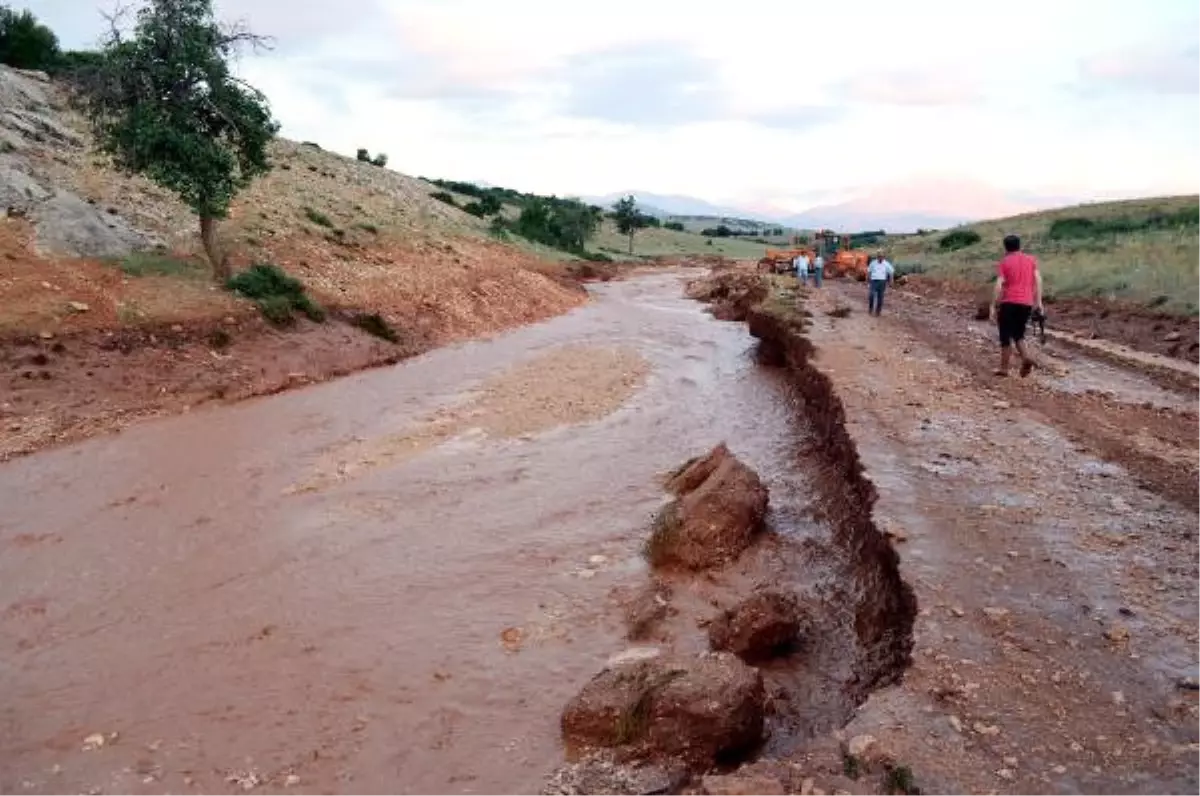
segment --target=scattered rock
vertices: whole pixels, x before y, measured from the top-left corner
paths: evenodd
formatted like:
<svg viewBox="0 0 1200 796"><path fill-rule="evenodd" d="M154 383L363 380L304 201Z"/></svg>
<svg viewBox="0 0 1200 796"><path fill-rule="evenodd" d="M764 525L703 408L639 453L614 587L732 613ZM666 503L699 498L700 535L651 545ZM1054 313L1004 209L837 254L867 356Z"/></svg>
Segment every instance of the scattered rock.
<svg viewBox="0 0 1200 796"><path fill-rule="evenodd" d="M83 751L90 751L101 748L106 745L107 739L105 735L101 733L92 733L83 740Z"/></svg>
<svg viewBox="0 0 1200 796"><path fill-rule="evenodd" d="M1182 334L1178 331L1171 331L1163 337L1163 342L1174 342L1178 341L1182 338Z"/></svg>
<svg viewBox="0 0 1200 796"><path fill-rule="evenodd" d="M1125 703L1125 697L1122 691L1114 691L1111 695L1112 702L1116 705L1121 705Z"/></svg>
<svg viewBox="0 0 1200 796"><path fill-rule="evenodd" d="M1012 781L1015 777L1014 773L1011 769L1005 768L1001 768L995 772L997 776L1003 779Z"/></svg>
<svg viewBox="0 0 1200 796"><path fill-rule="evenodd" d="M627 664L648 660L659 657L661 653L660 649L656 647L633 647L611 655L605 665L610 668Z"/></svg>
<svg viewBox="0 0 1200 796"><path fill-rule="evenodd" d="M1007 401L1001 400L996 400L993 404L994 409L1007 409L1011 407L1011 403Z"/></svg>
<svg viewBox="0 0 1200 796"><path fill-rule="evenodd" d="M39 332L39 337L45 340L49 340L54 338L54 333L49 331L44 330Z"/></svg>
<svg viewBox="0 0 1200 796"><path fill-rule="evenodd" d="M850 755L857 758L861 758L878 742L873 736L866 734L854 736L847 742L845 752Z"/></svg>
<svg viewBox="0 0 1200 796"><path fill-rule="evenodd" d="M724 775L712 775L704 776L701 781L701 793L713 796L744 796L756 794L768 795L789 793L784 784L774 777L763 775L746 775L736 773Z"/></svg>
<svg viewBox="0 0 1200 796"><path fill-rule="evenodd" d="M693 763L709 765L718 757L736 753L757 744L762 738L765 691L761 674L730 653L716 652L685 659L652 658L608 667L591 679L565 707L560 725L567 744L585 747L621 747L641 755L674 755Z"/></svg>
<svg viewBox="0 0 1200 796"><path fill-rule="evenodd" d="M961 617L965 616L965 611L960 607L955 606L950 608L950 612L956 617Z"/></svg>
<svg viewBox="0 0 1200 796"><path fill-rule="evenodd" d="M860 767L868 771L884 771L895 764L895 756L887 749L885 745L873 736L868 734L859 734L842 743L842 753L843 757L853 758Z"/></svg>
<svg viewBox="0 0 1200 796"><path fill-rule="evenodd" d="M523 634L520 628L514 627L508 627L501 632L500 637L501 643L508 652L515 652L519 650L523 641Z"/></svg>
<svg viewBox="0 0 1200 796"><path fill-rule="evenodd" d="M747 660L761 660L780 654L794 643L799 633L801 624L801 608L795 595L776 591L764 591L754 594L721 614L710 623L708 630L710 645L713 649L730 651Z"/></svg>
<svg viewBox="0 0 1200 796"><path fill-rule="evenodd" d="M984 614L990 619L994 621L999 621L1008 616L1010 612L1009 610L1001 607L985 607L983 610Z"/></svg>
<svg viewBox="0 0 1200 796"><path fill-rule="evenodd" d="M951 726L955 731L960 733L963 732L963 725L961 721L957 716L952 715L947 718Z"/></svg>
<svg viewBox="0 0 1200 796"><path fill-rule="evenodd" d="M1110 641L1117 643L1128 641L1130 634L1128 629L1122 623L1115 623L1104 631L1104 637Z"/></svg>
<svg viewBox="0 0 1200 796"><path fill-rule="evenodd" d="M994 725L988 725L981 722L975 722L972 729L979 735L992 736L998 735L1000 731L999 727Z"/></svg>
<svg viewBox="0 0 1200 796"><path fill-rule="evenodd" d="M1122 513L1127 513L1131 511L1131 507L1125 500L1118 496L1112 496L1110 499L1110 503L1114 511Z"/></svg>
<svg viewBox="0 0 1200 796"><path fill-rule="evenodd" d="M90 308L87 303L76 301L68 301L68 307L75 312L87 312Z"/></svg>
<svg viewBox="0 0 1200 796"><path fill-rule="evenodd" d="M680 496L662 510L656 519L652 534L646 545L646 556L655 566L675 564L694 570L709 568L736 558L750 543L754 535L761 529L768 502L768 491L754 471L734 457L723 442L704 457L689 463L671 478L668 487Z"/></svg>
<svg viewBox="0 0 1200 796"><path fill-rule="evenodd" d="M285 786L289 787L293 787L299 785L302 779L297 775L293 774L288 774L285 779Z"/></svg>
<svg viewBox="0 0 1200 796"><path fill-rule="evenodd" d="M577 762L564 765L552 774L541 791L544 796L574 796L584 794L639 794L643 795L677 793L684 787L690 775L685 765L669 761L643 764L625 764L617 762L607 755L591 755Z"/></svg>

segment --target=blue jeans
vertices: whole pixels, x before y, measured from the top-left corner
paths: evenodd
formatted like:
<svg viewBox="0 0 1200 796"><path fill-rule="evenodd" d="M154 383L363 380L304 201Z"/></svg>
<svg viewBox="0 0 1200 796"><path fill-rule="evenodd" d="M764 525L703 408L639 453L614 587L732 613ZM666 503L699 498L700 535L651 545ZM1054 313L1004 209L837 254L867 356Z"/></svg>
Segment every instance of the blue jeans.
<svg viewBox="0 0 1200 796"><path fill-rule="evenodd" d="M813 269L815 287L819 288L821 287L823 278L823 267Z"/></svg>
<svg viewBox="0 0 1200 796"><path fill-rule="evenodd" d="M803 284L808 285L808 271L797 271L796 275L798 280Z"/></svg>
<svg viewBox="0 0 1200 796"><path fill-rule="evenodd" d="M868 292L868 301L869 313L879 315L882 309L885 290L887 285L887 279L874 279L869 281Z"/></svg>

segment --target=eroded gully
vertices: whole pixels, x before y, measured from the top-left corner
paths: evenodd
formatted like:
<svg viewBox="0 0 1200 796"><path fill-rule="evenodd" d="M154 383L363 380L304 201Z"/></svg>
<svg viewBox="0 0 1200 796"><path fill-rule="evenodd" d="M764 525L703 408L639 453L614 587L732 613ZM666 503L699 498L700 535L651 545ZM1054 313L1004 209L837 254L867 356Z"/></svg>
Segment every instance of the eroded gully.
<svg viewBox="0 0 1200 796"><path fill-rule="evenodd" d="M772 524L795 540L820 539L796 453L806 434L779 370L757 368L744 324L716 322L682 296L677 272L598 286L596 300L569 315L499 337L436 351L400 365L285 394L139 425L121 434L13 461L0 469L0 788L7 792L150 792L270 790L380 792L532 792L561 758L557 716L563 704L626 640L617 594L647 578L640 551L652 513L664 502L661 474L724 439L771 487ZM825 695L823 703L793 710L813 732L844 720L845 702ZM809 687L814 694L845 673L834 662Z"/></svg>

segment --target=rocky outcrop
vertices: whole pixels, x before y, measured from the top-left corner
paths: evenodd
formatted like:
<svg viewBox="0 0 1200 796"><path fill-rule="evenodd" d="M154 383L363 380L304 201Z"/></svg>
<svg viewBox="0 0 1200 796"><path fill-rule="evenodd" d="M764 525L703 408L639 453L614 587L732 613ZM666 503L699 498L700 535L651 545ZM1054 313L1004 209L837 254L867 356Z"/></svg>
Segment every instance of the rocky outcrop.
<svg viewBox="0 0 1200 796"><path fill-rule="evenodd" d="M586 684L564 709L561 722L563 737L569 746L582 749L620 748L623 759L651 760L671 757L703 769L716 761L750 749L762 740L765 696L761 674L730 653L703 653L693 658L639 658L607 667Z"/></svg>
<svg viewBox="0 0 1200 796"><path fill-rule="evenodd" d="M629 794L644 795L678 793L692 776L686 766L676 761L637 763L625 763L617 761L611 754L600 753L587 756L581 760L563 765L552 774L541 791L544 796L574 796L584 794Z"/></svg>
<svg viewBox="0 0 1200 796"><path fill-rule="evenodd" d="M796 595L772 590L756 593L722 613L709 624L708 631L710 646L715 650L729 651L750 662L760 661L788 652L797 640L802 622L801 608Z"/></svg>
<svg viewBox="0 0 1200 796"><path fill-rule="evenodd" d="M671 477L667 487L679 496L659 512L646 547L647 558L655 566L677 565L687 569L697 570L718 566L736 558L751 542L755 534L761 530L769 499L768 491L754 471L738 460L723 442L705 456L689 463Z"/></svg>
<svg viewBox="0 0 1200 796"><path fill-rule="evenodd" d="M35 225L38 250L48 254L91 257L116 257L159 245L160 241L136 229L115 212L87 201L59 186L44 172L45 155L40 151L48 147L53 151L83 152L84 137L63 123L64 109L44 74L0 67L0 214L29 218Z"/></svg>

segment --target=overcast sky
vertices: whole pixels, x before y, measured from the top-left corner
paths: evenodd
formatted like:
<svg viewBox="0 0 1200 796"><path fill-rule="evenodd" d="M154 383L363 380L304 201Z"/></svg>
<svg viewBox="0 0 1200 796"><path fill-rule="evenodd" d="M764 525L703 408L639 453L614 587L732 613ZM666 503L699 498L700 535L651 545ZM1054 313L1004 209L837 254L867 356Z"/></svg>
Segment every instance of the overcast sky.
<svg viewBox="0 0 1200 796"><path fill-rule="evenodd" d="M351 154L360 146L389 154L389 165L405 173L483 181L537 192L591 195L632 188L791 210L842 198L868 185L936 176L978 181L1007 191L1077 197L1197 192L1200 182L1200 7L1195 0L922 0L775 0L730 2L506 0L218 0L218 13L278 38L274 53L241 59L240 72L267 94L287 136ZM97 0L25 0L70 48L93 43L101 28Z"/></svg>

